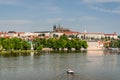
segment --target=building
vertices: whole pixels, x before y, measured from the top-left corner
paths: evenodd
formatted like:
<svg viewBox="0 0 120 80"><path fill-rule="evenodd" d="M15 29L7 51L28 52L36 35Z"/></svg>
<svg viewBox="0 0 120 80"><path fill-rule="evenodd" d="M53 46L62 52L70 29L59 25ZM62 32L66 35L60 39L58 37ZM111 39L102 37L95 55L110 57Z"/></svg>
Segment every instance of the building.
<svg viewBox="0 0 120 80"><path fill-rule="evenodd" d="M50 38L51 32L52 31L40 31L38 32L34 32L35 36L39 38Z"/></svg>
<svg viewBox="0 0 120 80"><path fill-rule="evenodd" d="M53 28L53 32L66 32L71 31L67 28L64 28L59 25L59 26L54 25Z"/></svg>
<svg viewBox="0 0 120 80"><path fill-rule="evenodd" d="M79 33L78 38L88 40L99 40L105 38L113 39L117 39L117 34L115 32L112 34L105 34L101 32L95 32L97 33L93 32L81 32L83 33Z"/></svg>
<svg viewBox="0 0 120 80"><path fill-rule="evenodd" d="M118 38L116 32L112 33L114 34L104 34L105 39L106 38L110 38L117 39Z"/></svg>
<svg viewBox="0 0 120 80"><path fill-rule="evenodd" d="M104 39L117 39L117 33L115 32L111 34L107 34L100 32L87 32L86 30L83 32L73 31L67 28L64 28L59 25L58 26L54 25L53 27L53 31L46 31L32 32L17 32L13 31L5 32L0 32L0 37L10 38L15 37L21 38L24 39L30 39L31 40L35 38L47 38L58 37L58 38L64 34L68 36L70 39L73 38L78 38L83 40L92 41L96 41Z"/></svg>

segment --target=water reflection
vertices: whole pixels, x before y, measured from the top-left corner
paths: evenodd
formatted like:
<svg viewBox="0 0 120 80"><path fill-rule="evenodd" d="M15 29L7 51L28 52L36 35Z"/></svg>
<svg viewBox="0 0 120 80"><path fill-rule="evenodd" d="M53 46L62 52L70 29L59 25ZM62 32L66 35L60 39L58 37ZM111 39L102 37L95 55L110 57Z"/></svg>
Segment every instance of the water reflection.
<svg viewBox="0 0 120 80"><path fill-rule="evenodd" d="M104 55L104 51L103 50L99 50L97 51L88 51L89 54L86 55L90 56L100 56Z"/></svg>
<svg viewBox="0 0 120 80"><path fill-rule="evenodd" d="M29 53L29 56L25 56L9 57L0 57L0 80L120 80L120 75L119 77L120 71L120 56L114 53L115 54L105 54L104 51L89 51L86 53L49 53L39 54ZM73 75L67 75L66 70L68 68L72 68L75 72L75 74ZM27 55L26 53L25 55Z"/></svg>

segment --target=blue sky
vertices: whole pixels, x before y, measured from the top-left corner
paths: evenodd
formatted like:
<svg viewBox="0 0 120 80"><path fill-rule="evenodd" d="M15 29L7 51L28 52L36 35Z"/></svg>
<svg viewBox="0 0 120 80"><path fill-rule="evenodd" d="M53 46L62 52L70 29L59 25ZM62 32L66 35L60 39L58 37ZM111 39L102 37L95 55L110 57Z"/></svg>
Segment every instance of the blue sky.
<svg viewBox="0 0 120 80"><path fill-rule="evenodd" d="M52 30L52 28L54 24L64 26L62 27L68 28L74 31L77 31L82 32L85 30L88 32L98 32L111 33L118 32L116 33L120 34L120 0L0 0L0 31L11 31L9 30L16 31L32 32L37 31L45 31Z"/></svg>

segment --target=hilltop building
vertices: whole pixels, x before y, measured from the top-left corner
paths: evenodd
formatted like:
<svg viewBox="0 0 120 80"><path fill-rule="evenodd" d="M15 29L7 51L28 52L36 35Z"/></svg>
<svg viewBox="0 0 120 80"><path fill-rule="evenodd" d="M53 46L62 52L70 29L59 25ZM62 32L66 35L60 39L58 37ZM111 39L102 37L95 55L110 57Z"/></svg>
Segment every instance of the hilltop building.
<svg viewBox="0 0 120 80"><path fill-rule="evenodd" d="M7 38L11 38L15 37L20 38L26 40L30 40L30 41L36 38L44 38L46 39L56 37L54 38L58 38L63 35L64 35L64 34L68 36L69 39L76 38L78 38L82 40L86 40L88 44L88 49L102 49L104 46L104 44L109 44L107 45L111 44L108 42L104 42L104 39L109 39L107 40L113 39L117 39L117 33L115 32L111 34L106 34L102 32L87 32L86 30L83 32L73 31L67 28L61 27L59 24L58 26L54 25L53 28L53 30L51 31L46 31L30 32L18 32L12 31L4 32L0 32L0 37Z"/></svg>
<svg viewBox="0 0 120 80"><path fill-rule="evenodd" d="M116 32L112 33L114 34L104 34L105 38L112 38L117 39L118 37Z"/></svg>
<svg viewBox="0 0 120 80"><path fill-rule="evenodd" d="M64 34L68 36L69 37L76 37L80 39L91 40L96 40L94 39L99 40L104 38L113 39L117 39L117 35L116 32L110 34L106 34L102 32L87 32L86 30L83 32L71 31L70 29L61 27L60 25L58 26L54 25L53 28L52 36L53 35L55 35L59 37Z"/></svg>
<svg viewBox="0 0 120 80"><path fill-rule="evenodd" d="M97 39L97 40L105 38L106 40L106 38L111 39L117 39L117 34L115 32L110 34L106 34L101 32L95 32L97 33L93 32L81 32L83 33L79 33L78 37L81 39L92 40Z"/></svg>
<svg viewBox="0 0 120 80"><path fill-rule="evenodd" d="M35 33L37 38L50 38L51 31L36 31L38 32L33 32Z"/></svg>
<svg viewBox="0 0 120 80"><path fill-rule="evenodd" d="M67 28L64 28L59 25L58 28L55 24L53 27L53 32L64 32L71 31Z"/></svg>
<svg viewBox="0 0 120 80"><path fill-rule="evenodd" d="M76 37L78 37L76 36L80 33L76 31L71 31L70 29L66 28L64 28L59 25L58 26L54 25L53 27L53 31L51 35L52 35L52 37L56 36L59 37L64 34L68 36L69 38Z"/></svg>
<svg viewBox="0 0 120 80"><path fill-rule="evenodd" d="M22 38L23 39L27 39L31 40L35 38L45 38L58 37L58 38L64 34L68 36L70 39L75 37L81 39L89 41L94 40L98 41L96 40L106 39L117 39L117 33L115 32L111 34L106 34L102 32L87 32L86 30L83 32L73 31L67 28L61 27L59 24L58 26L54 25L53 28L53 30L51 31L45 31L31 32L17 32L13 31L5 32L0 32L0 37L10 38L15 37Z"/></svg>

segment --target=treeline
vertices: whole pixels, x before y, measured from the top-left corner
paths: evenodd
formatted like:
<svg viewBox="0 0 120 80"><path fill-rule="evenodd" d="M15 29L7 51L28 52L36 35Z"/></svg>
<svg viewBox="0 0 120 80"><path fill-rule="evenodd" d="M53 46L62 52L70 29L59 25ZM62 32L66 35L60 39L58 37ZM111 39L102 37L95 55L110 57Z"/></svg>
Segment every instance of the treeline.
<svg viewBox="0 0 120 80"><path fill-rule="evenodd" d="M120 48L120 40L114 40L110 41L110 42L109 46L108 44L104 45L106 48L110 48L108 47L113 48Z"/></svg>
<svg viewBox="0 0 120 80"><path fill-rule="evenodd" d="M7 51L20 50L30 50L31 46L29 42L30 41L23 40L19 38L0 38L0 51Z"/></svg>
<svg viewBox="0 0 120 80"><path fill-rule="evenodd" d="M35 38L33 41L25 40L18 38L0 38L0 51L7 51L22 50L30 50L32 46L33 50L41 51L39 50L42 50L44 48L50 48L54 50L54 51L58 51L62 50L60 51L67 49L69 51L71 51L73 47L75 50L81 50L81 48L85 48L85 50L88 46L86 41L75 38L73 39L67 39L69 38L65 35L64 35L59 38L51 38L47 39L43 38Z"/></svg>
<svg viewBox="0 0 120 80"><path fill-rule="evenodd" d="M63 51L64 49L68 49L66 50L71 51L72 49L73 48L78 51L78 50L82 50L80 49L82 48L86 49L88 46L86 41L78 39L79 38L67 39L69 38L65 35L64 35L59 38L52 38L46 39L38 38L34 39L32 43L33 43L33 46L34 50L42 50L42 48L50 48L54 50L55 51L61 51L59 50Z"/></svg>

